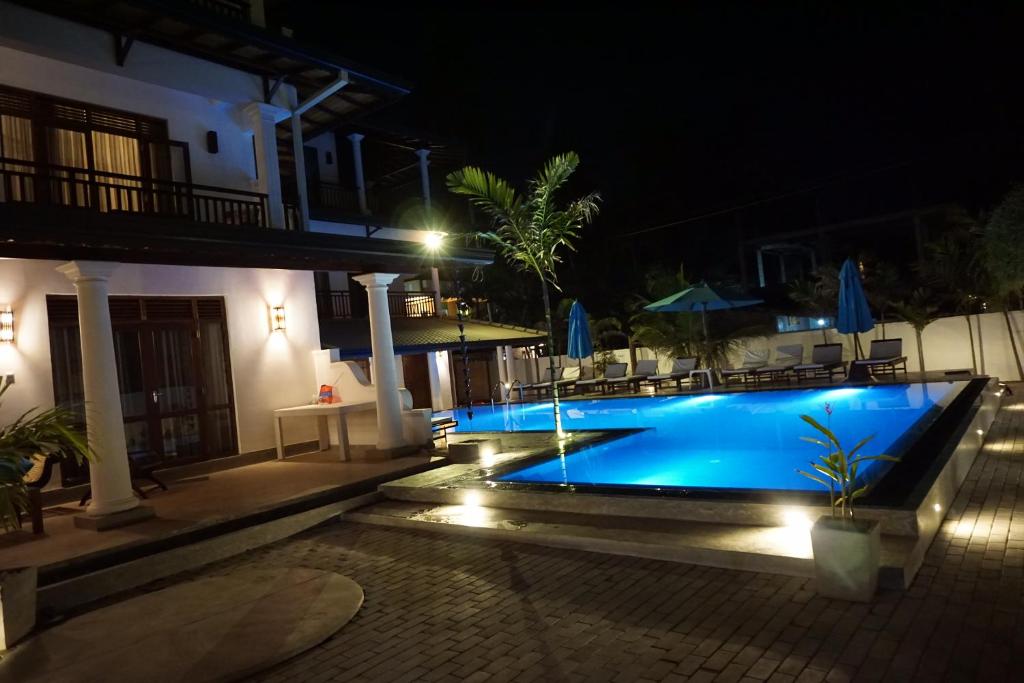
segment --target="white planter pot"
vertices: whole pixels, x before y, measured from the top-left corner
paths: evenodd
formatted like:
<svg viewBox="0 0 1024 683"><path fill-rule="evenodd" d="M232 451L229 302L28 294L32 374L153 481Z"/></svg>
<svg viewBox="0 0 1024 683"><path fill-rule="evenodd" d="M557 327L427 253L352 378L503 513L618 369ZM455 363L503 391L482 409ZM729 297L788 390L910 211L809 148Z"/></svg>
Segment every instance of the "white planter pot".
<svg viewBox="0 0 1024 683"><path fill-rule="evenodd" d="M0 651L8 649L30 632L35 626L36 610L37 571L35 567L30 567L0 572Z"/></svg>
<svg viewBox="0 0 1024 683"><path fill-rule="evenodd" d="M824 596L854 601L867 602L871 601L876 591L880 558L880 527L877 520L862 520L852 521L823 516L816 521L811 530L811 536L815 568L817 592Z"/></svg>

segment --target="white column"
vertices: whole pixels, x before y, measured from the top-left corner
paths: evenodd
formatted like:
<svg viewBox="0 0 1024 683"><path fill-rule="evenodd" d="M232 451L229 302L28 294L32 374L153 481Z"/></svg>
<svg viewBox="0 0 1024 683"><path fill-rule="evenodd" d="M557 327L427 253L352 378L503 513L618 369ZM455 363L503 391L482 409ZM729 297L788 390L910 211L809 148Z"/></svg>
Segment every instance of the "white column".
<svg viewBox="0 0 1024 683"><path fill-rule="evenodd" d="M445 409L442 391L441 370L438 361L438 352L432 351L426 352L432 409L436 412Z"/></svg>
<svg viewBox="0 0 1024 683"><path fill-rule="evenodd" d="M365 215L369 214L367 202L361 146L361 142L364 138L364 135L357 133L353 133L347 136L351 144L353 157L355 180L360 212Z"/></svg>
<svg viewBox="0 0 1024 683"><path fill-rule="evenodd" d="M276 122L288 116L287 110L260 102L253 102L242 108L254 137L258 176L258 191L267 194L270 227L283 229L285 222L277 147L277 140L275 128Z"/></svg>
<svg viewBox="0 0 1024 683"><path fill-rule="evenodd" d="M507 374L507 366L504 357L504 347L498 346L496 349L496 357L499 375L499 381L504 384L510 381Z"/></svg>
<svg viewBox="0 0 1024 683"><path fill-rule="evenodd" d="M431 267L431 278L433 290L433 294L435 309L435 315L438 317L445 317L445 312L443 309L441 297L441 289L439 275L439 271L437 267Z"/></svg>
<svg viewBox="0 0 1024 683"><path fill-rule="evenodd" d="M511 382L516 379L514 358L513 351L513 347L509 345L505 345L506 369L506 375L508 378L507 382Z"/></svg>
<svg viewBox="0 0 1024 683"><path fill-rule="evenodd" d="M108 279L118 264L86 261L73 261L56 268L74 283L77 294L81 344L81 355L88 442L97 457L97 462L90 464L91 501L87 509L89 516L99 516L128 510L139 506L139 501L132 489L118 382L108 296Z"/></svg>
<svg viewBox="0 0 1024 683"><path fill-rule="evenodd" d="M308 192L304 154L304 144L301 121L301 115L292 112L291 121L291 126L293 146L293 153L295 160L295 170L298 199L298 205L300 217L300 223L299 230L309 231L309 213Z"/></svg>
<svg viewBox="0 0 1024 683"><path fill-rule="evenodd" d="M356 276L355 280L366 287L368 294L368 302L371 339L373 381L376 391L377 421L378 425L377 448L382 451L405 446L402 423L401 409L387 292L388 285L397 278L399 274L383 273L369 273Z"/></svg>

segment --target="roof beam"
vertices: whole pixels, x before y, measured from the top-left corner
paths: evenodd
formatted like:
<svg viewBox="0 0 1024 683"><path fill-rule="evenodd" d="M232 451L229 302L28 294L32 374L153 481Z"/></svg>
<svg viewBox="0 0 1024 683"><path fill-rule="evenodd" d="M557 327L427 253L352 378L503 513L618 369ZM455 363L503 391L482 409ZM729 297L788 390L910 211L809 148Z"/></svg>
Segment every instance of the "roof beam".
<svg viewBox="0 0 1024 683"><path fill-rule="evenodd" d="M341 71L333 82L323 87L297 106L292 112L293 116L300 116L310 109L346 86L350 83L347 72Z"/></svg>
<svg viewBox="0 0 1024 683"><path fill-rule="evenodd" d="M115 56L115 61L120 68L125 65L127 57L134 42L134 37L131 35L122 35L118 33L113 33Z"/></svg>

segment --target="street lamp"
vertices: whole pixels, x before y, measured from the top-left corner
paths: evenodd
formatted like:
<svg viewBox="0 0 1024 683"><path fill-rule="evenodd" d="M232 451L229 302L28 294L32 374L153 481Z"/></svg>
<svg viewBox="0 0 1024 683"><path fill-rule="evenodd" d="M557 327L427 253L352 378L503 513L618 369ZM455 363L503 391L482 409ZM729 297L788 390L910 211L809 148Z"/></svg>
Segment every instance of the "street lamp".
<svg viewBox="0 0 1024 683"><path fill-rule="evenodd" d="M436 252L440 250L443 245L446 234L444 232L432 231L427 233L424 242L426 249L432 252Z"/></svg>

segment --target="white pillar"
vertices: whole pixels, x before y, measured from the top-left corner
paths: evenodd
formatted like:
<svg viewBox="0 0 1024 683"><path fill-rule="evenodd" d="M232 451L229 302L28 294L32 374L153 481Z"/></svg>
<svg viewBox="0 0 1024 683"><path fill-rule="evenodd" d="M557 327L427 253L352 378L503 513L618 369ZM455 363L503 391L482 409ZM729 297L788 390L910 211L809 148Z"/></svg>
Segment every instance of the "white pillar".
<svg viewBox="0 0 1024 683"><path fill-rule="evenodd" d="M428 368L429 383L431 395L431 402L433 411L437 412L445 409L442 391L441 370L438 360L438 352L432 351L426 352Z"/></svg>
<svg viewBox="0 0 1024 683"><path fill-rule="evenodd" d="M308 192L304 153L304 144L301 121L301 115L293 113L291 117L291 126L293 145L293 153L295 160L295 171L298 199L299 216L300 224L299 229L303 231L309 231L309 213Z"/></svg>
<svg viewBox="0 0 1024 683"><path fill-rule="evenodd" d="M437 267L431 267L431 277L435 310L435 315L438 317L445 317L445 312L442 307L441 294L441 289L439 275L439 271Z"/></svg>
<svg viewBox="0 0 1024 683"><path fill-rule="evenodd" d="M513 351L513 347L510 345L505 345L506 371L507 381L511 382L517 379L515 373L515 367Z"/></svg>
<svg viewBox="0 0 1024 683"><path fill-rule="evenodd" d="M365 215L369 215L366 193L361 145L364 135L357 133L353 133L347 136L351 144L353 157L355 180L360 212Z"/></svg>
<svg viewBox="0 0 1024 683"><path fill-rule="evenodd" d="M356 276L355 280L367 288L371 340L373 380L376 391L377 421L378 425L377 448L382 451L406 446L403 434L401 408L387 293L389 284L397 278L399 274L381 273L369 273Z"/></svg>
<svg viewBox="0 0 1024 683"><path fill-rule="evenodd" d="M97 457L97 462L90 464L91 501L87 509L89 516L99 516L133 509L140 504L133 491L126 445L108 297L108 279L118 264L86 261L73 261L56 268L74 283L77 293L81 346L81 355L88 442Z"/></svg>
<svg viewBox="0 0 1024 683"><path fill-rule="evenodd" d="M288 116L287 110L260 102L253 102L242 108L254 137L258 177L258 191L266 194L268 202L268 217L270 226L274 228L284 228L285 220L280 178L280 171L277 150L276 122Z"/></svg>
<svg viewBox="0 0 1024 683"><path fill-rule="evenodd" d="M504 384L510 381L507 374L507 365L504 359L504 347L498 346L496 349L496 358L498 366L499 377L499 381Z"/></svg>

